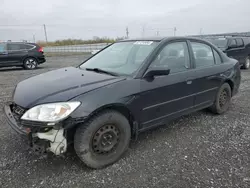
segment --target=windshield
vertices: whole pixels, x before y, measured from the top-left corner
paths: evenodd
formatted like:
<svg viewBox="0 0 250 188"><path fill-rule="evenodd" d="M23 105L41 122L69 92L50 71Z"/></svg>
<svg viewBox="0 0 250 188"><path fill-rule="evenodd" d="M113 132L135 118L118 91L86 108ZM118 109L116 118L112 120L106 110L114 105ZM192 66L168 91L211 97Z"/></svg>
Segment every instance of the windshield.
<svg viewBox="0 0 250 188"><path fill-rule="evenodd" d="M227 46L228 40L225 38L208 38L210 39L206 39L216 46L221 48L225 48Z"/></svg>
<svg viewBox="0 0 250 188"><path fill-rule="evenodd" d="M121 42L115 43L94 56L90 59L83 63L80 67L82 69L91 69L95 68L100 69L121 75L131 75L136 72L146 58L158 44L158 42L152 41L129 41L127 42Z"/></svg>

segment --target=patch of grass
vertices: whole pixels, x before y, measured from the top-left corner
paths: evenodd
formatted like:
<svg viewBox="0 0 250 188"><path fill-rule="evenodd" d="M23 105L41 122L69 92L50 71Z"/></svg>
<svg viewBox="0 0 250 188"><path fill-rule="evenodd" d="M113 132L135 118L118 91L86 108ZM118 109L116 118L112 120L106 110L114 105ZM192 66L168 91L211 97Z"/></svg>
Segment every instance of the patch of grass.
<svg viewBox="0 0 250 188"><path fill-rule="evenodd" d="M38 41L37 44L44 47L49 46L59 46L74 45L89 44L104 43L111 44L109 43L114 43L116 41L124 39L126 37L119 37L115 39L105 37L99 38L101 37L94 37L94 38L89 40L75 39L67 39L52 41L47 42L43 41Z"/></svg>

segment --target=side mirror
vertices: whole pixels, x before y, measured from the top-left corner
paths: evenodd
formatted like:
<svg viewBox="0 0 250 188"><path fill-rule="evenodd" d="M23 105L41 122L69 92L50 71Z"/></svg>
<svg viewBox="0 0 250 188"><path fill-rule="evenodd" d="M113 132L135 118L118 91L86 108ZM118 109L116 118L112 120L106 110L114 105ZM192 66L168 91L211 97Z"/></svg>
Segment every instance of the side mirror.
<svg viewBox="0 0 250 188"><path fill-rule="evenodd" d="M169 75L170 71L170 69L166 69L154 68L149 68L146 73L144 77L151 77L160 76Z"/></svg>

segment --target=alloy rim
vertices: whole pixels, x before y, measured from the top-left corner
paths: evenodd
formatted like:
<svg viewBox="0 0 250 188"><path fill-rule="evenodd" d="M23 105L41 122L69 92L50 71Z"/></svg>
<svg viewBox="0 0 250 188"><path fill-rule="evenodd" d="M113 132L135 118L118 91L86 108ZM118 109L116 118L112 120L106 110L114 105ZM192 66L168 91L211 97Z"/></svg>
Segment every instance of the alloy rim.
<svg viewBox="0 0 250 188"><path fill-rule="evenodd" d="M248 68L249 68L250 64L250 58L247 58L246 61L245 67Z"/></svg>
<svg viewBox="0 0 250 188"><path fill-rule="evenodd" d="M35 60L30 58L31 59L27 59L25 65L26 63L26 66L30 69L34 69L36 66L36 61Z"/></svg>

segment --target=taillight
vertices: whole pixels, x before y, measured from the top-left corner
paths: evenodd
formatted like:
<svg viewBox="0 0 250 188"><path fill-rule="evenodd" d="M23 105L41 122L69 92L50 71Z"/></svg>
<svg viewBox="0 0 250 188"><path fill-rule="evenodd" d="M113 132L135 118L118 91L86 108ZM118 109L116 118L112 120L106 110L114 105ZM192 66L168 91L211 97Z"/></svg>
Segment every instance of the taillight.
<svg viewBox="0 0 250 188"><path fill-rule="evenodd" d="M38 50L38 51L43 53L43 47L40 47Z"/></svg>

